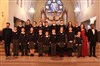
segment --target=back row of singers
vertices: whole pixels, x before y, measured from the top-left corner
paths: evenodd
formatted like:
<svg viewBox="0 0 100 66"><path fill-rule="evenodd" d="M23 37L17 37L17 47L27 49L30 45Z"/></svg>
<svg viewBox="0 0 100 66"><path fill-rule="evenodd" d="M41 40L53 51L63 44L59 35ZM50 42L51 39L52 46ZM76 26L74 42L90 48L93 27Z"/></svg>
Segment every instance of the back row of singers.
<svg viewBox="0 0 100 66"><path fill-rule="evenodd" d="M63 22L65 21L61 20L59 25L57 25L55 20L53 20L51 25L49 25L49 24L46 20L44 23L40 21L39 23L33 22L33 24L30 23L30 20L27 20L26 25L24 27L23 25L21 21L19 22L19 26L17 26L18 31L20 34L21 30L22 26L23 27L25 28L25 32L28 33L29 33L30 28L33 27L35 31L35 32L39 32L38 31L40 28L43 32L44 34L46 31L51 32L52 29L56 29L57 34L58 33L61 26L62 27L64 28L64 32L67 32L69 27L72 27L72 28L75 32L76 35L80 28L78 25L78 23L76 23L76 27L73 27L72 22L70 21L67 26L63 24L65 23Z"/></svg>
<svg viewBox="0 0 100 66"><path fill-rule="evenodd" d="M30 21L27 21L27 25L25 27L21 26L22 23L20 22L20 26L16 27L18 28L15 27L13 32L10 32L9 23L7 23L7 28L4 28L3 31L3 39L5 43L5 48L6 56L9 56L10 55L10 51L9 48L11 40L12 40L14 49L14 56L17 56L18 54L18 44L22 45L21 46L22 57L25 53L26 56L27 54L28 56L27 47L28 49L27 44L29 44L30 52L31 55L35 54L34 53L34 49L36 42L38 46L39 56L43 56L43 54L44 52L47 56L48 54L50 49L51 49L51 53L52 55L56 55L56 49L58 45L59 49L59 54L61 57L64 56L64 47L67 45L68 51L67 52L68 56L72 56L72 49L75 44L76 49L77 47L78 52L78 56L88 56L88 54L91 58L92 54L95 58L96 57L95 53L95 49L98 35L97 32L98 31L94 28L94 24L91 25L91 29L87 30L89 31L87 33L84 25L85 24L81 24L79 28L77 22L75 27L73 27L71 22L70 21L68 25L66 29L66 27L63 23L62 19L59 26L56 25L56 21L53 21L51 26L49 28L48 23L49 22L45 22L45 26L42 25L42 22L39 22L39 26L35 27L37 26L32 26L30 23ZM90 46L90 53L88 53L88 48L87 43L89 40ZM38 38L35 37L37 36ZM9 31L8 29L9 27ZM88 40L87 39L88 36ZM66 42L67 39L67 43ZM24 51L25 49L25 52Z"/></svg>

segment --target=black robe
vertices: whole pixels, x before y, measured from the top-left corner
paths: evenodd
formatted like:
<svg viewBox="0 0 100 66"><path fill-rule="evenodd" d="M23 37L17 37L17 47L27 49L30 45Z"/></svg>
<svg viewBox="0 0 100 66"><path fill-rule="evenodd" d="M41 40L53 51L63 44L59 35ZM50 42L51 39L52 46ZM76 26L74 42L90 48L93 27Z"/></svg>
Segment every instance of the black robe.
<svg viewBox="0 0 100 66"><path fill-rule="evenodd" d="M45 35L43 45L43 49L45 53L49 51L50 43L50 37L46 37Z"/></svg>
<svg viewBox="0 0 100 66"><path fill-rule="evenodd" d="M12 39L17 39L18 41L19 37L19 33L17 32L13 32L12 35Z"/></svg>
<svg viewBox="0 0 100 66"><path fill-rule="evenodd" d="M80 27L78 26L76 27L74 27L75 36L76 34L77 36L78 31L80 31Z"/></svg>
<svg viewBox="0 0 100 66"><path fill-rule="evenodd" d="M27 36L28 43L30 41L31 41L35 43L37 42L37 35L36 37L35 33L29 33Z"/></svg>
<svg viewBox="0 0 100 66"><path fill-rule="evenodd" d="M44 34L47 30L47 32L50 32L50 26L46 26L48 27L44 26L43 30L44 28Z"/></svg>
<svg viewBox="0 0 100 66"><path fill-rule="evenodd" d="M93 34L92 29L89 29L88 32L88 41L91 42L97 42L98 40L98 33L96 29L95 30L95 34Z"/></svg>
<svg viewBox="0 0 100 66"><path fill-rule="evenodd" d="M58 32L58 25L51 25L50 28L50 33L52 33L52 30L55 29L57 34Z"/></svg>
<svg viewBox="0 0 100 66"><path fill-rule="evenodd" d="M2 38L4 41L11 42L12 40L12 29L10 28L4 28L2 32Z"/></svg>
<svg viewBox="0 0 100 66"><path fill-rule="evenodd" d="M66 32L66 26L64 25L59 25L58 27L58 31L60 31L60 28L63 27L64 31L65 34Z"/></svg>
<svg viewBox="0 0 100 66"><path fill-rule="evenodd" d="M57 35L55 34L56 35L51 34L50 38L50 42L53 43L55 43L56 45L57 41Z"/></svg>
<svg viewBox="0 0 100 66"><path fill-rule="evenodd" d="M18 33L21 33L21 29L25 27L23 26L19 27L21 26L17 26L17 29Z"/></svg>
<svg viewBox="0 0 100 66"><path fill-rule="evenodd" d="M20 33L19 36L19 42L23 44L23 43L26 44L27 40L27 35L25 34Z"/></svg>
<svg viewBox="0 0 100 66"><path fill-rule="evenodd" d="M30 25L25 25L25 32L28 34L30 31L31 26L32 27L31 23Z"/></svg>

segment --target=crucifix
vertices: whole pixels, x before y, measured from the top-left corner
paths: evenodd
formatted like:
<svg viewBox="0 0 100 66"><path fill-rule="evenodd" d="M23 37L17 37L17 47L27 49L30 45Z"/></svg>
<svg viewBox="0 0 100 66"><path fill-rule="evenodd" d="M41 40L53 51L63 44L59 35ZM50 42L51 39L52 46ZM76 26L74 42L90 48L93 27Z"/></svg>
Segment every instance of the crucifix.
<svg viewBox="0 0 100 66"><path fill-rule="evenodd" d="M55 16L56 18L56 13L58 12L54 11L53 14L53 20L56 20Z"/></svg>

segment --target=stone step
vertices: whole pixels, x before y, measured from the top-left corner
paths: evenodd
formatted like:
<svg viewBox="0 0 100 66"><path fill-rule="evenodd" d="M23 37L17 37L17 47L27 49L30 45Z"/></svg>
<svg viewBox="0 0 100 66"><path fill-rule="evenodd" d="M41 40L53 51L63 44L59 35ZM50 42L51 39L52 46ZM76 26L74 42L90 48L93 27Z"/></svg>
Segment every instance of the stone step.
<svg viewBox="0 0 100 66"><path fill-rule="evenodd" d="M99 50L96 50L96 52L100 52L100 48Z"/></svg>
<svg viewBox="0 0 100 66"><path fill-rule="evenodd" d="M28 57L24 56L26 57L18 57L17 59L12 57L9 58L11 59L5 59L5 57L2 57L1 59L2 63L1 66L74 66L72 65L77 66L99 66L99 59L98 58L90 57L92 58L88 57L83 57L85 58L81 57L83 58L71 57L66 57L62 58L58 57L53 58L51 57Z"/></svg>
<svg viewBox="0 0 100 66"><path fill-rule="evenodd" d="M5 56L5 52L1 52L0 55L1 56ZM40 54L36 53L35 52L34 56L38 56ZM97 56L100 56L100 53L96 53ZM13 55L13 52L11 52L11 55ZM76 54L72 55L74 56L78 55ZM21 55L21 53L18 54Z"/></svg>
<svg viewBox="0 0 100 66"><path fill-rule="evenodd" d="M5 53L6 52L0 52L0 56L3 56Z"/></svg>
<svg viewBox="0 0 100 66"><path fill-rule="evenodd" d="M4 46L0 41L0 56L4 56L5 54L4 50ZM100 42L98 45L97 43L96 50L96 55L99 56L100 56ZM12 51L12 50L13 49L9 50ZM12 49L12 44L11 47ZM37 53L37 55L38 55L38 54Z"/></svg>
<svg viewBox="0 0 100 66"><path fill-rule="evenodd" d="M0 48L4 48L4 46L2 45L0 45Z"/></svg>

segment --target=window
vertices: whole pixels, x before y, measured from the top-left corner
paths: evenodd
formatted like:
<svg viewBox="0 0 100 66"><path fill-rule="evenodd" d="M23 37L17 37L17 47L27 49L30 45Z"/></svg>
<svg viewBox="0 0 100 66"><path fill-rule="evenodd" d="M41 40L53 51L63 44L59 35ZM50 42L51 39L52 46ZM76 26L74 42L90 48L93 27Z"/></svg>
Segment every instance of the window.
<svg viewBox="0 0 100 66"><path fill-rule="evenodd" d="M47 14L52 15L53 11L54 12L58 13L55 15L60 15L61 12L62 14L63 9L63 5L61 1L62 0L47 0L45 8Z"/></svg>

